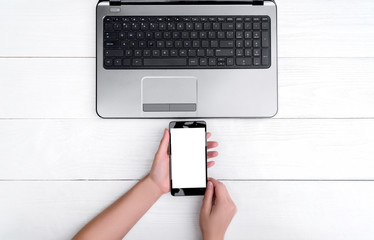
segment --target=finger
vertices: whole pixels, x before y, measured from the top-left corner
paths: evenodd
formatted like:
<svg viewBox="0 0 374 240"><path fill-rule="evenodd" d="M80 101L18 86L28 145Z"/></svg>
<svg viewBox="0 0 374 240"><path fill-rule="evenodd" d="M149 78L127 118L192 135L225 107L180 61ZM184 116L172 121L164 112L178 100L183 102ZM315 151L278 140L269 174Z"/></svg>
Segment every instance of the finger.
<svg viewBox="0 0 374 240"><path fill-rule="evenodd" d="M201 213L205 215L205 216L209 216L212 208L212 204L214 191L214 187L211 181L208 181L207 186L204 197L203 202L201 209Z"/></svg>
<svg viewBox="0 0 374 240"><path fill-rule="evenodd" d="M169 142L169 132L166 128L164 131L163 139L162 137L159 147L158 152L159 153L167 153Z"/></svg>
<svg viewBox="0 0 374 240"><path fill-rule="evenodd" d="M214 141L211 141L207 142L207 148L209 149L214 148L218 146L218 142Z"/></svg>
<svg viewBox="0 0 374 240"><path fill-rule="evenodd" d="M209 161L207 164L207 168L209 168L215 165L215 161Z"/></svg>
<svg viewBox="0 0 374 240"><path fill-rule="evenodd" d="M208 159L213 158L218 156L218 152L216 151L211 151L207 152L207 157Z"/></svg>
<svg viewBox="0 0 374 240"><path fill-rule="evenodd" d="M214 190L216 198L216 202L219 202L223 200L227 200L227 197L228 193L226 188L224 184L221 182L215 179L211 178L208 180L212 182L214 186Z"/></svg>
<svg viewBox="0 0 374 240"><path fill-rule="evenodd" d="M207 138L208 140L211 136L211 133L209 132L207 132Z"/></svg>

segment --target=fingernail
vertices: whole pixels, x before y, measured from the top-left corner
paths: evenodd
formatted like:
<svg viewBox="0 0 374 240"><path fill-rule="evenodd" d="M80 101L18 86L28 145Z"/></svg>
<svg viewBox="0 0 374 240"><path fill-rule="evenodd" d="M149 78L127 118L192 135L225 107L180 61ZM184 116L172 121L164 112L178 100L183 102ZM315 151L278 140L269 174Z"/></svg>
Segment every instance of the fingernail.
<svg viewBox="0 0 374 240"><path fill-rule="evenodd" d="M208 181L207 188L212 189L213 187L213 186L212 182Z"/></svg>

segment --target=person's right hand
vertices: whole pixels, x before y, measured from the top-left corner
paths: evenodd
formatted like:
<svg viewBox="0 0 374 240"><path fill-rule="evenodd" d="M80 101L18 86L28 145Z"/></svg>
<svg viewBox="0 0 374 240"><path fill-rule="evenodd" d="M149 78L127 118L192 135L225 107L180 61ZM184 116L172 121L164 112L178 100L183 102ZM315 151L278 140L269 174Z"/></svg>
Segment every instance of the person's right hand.
<svg viewBox="0 0 374 240"><path fill-rule="evenodd" d="M208 182L200 214L200 225L203 237L204 240L223 240L226 231L230 223L236 212L236 206L232 200L224 184L212 178L210 178Z"/></svg>

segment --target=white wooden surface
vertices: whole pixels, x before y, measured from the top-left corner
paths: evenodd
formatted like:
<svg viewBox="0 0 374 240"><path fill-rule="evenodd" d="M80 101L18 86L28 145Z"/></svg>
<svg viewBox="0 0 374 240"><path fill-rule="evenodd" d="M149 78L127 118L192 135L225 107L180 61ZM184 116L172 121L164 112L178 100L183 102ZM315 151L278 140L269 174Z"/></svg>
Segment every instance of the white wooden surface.
<svg viewBox="0 0 374 240"><path fill-rule="evenodd" d="M215 167L208 174L224 181L238 206L239 210L227 233L227 239L299 239L373 239L374 231L374 71L374 2L370 0L351 1L345 0L278 0L279 20L279 114L273 119L257 119L207 120L209 130L213 132L213 139L220 141L218 160ZM14 0L2 2L0 10L0 239L69 239L91 218L126 191L148 172L163 129L167 126L168 120L102 120L95 115L95 0L41 1ZM199 239L198 214L201 202L201 197L175 198L165 194L128 235L128 239L175 239L174 233L180 233L178 239Z"/></svg>

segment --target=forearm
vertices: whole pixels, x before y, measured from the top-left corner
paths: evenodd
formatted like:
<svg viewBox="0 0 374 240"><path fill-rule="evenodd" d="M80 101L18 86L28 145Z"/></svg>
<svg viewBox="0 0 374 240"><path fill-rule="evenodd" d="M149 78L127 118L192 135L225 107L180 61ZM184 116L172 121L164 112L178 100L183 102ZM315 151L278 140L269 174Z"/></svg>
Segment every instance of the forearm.
<svg viewBox="0 0 374 240"><path fill-rule="evenodd" d="M158 199L162 194L158 186L147 176L137 184L128 192L120 198L95 218L80 231L73 239L88 239L92 240L99 239L122 239L136 223Z"/></svg>

